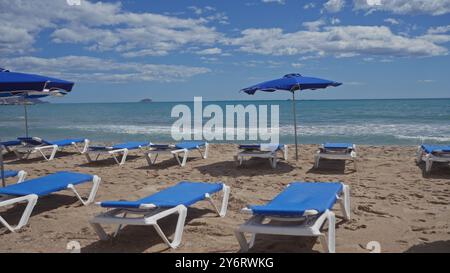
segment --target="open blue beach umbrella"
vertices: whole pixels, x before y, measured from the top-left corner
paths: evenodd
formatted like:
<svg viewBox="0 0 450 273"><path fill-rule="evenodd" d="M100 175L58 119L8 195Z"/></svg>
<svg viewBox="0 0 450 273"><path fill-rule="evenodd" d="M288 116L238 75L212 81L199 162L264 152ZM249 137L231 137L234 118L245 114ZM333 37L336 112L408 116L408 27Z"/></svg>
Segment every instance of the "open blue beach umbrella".
<svg viewBox="0 0 450 273"><path fill-rule="evenodd" d="M310 77L305 77L300 74L289 74L279 79L274 80L261 83L241 90L241 91L246 93L250 95L254 95L257 91L270 92L274 92L279 90L284 91L288 91L292 93L293 108L294 122L295 142L296 150L296 160L298 160L298 150L297 131L296 110L295 91L308 90L312 90L323 89L331 86L336 87L342 85L342 83L332 81L318 78Z"/></svg>
<svg viewBox="0 0 450 273"><path fill-rule="evenodd" d="M50 96L63 96L72 90L74 83L68 81L32 74L19 73L0 68L0 98L10 98L17 97L27 99L40 98ZM2 147L0 145L0 154L1 176L4 187L5 185L4 176ZM24 102L25 116L26 135L28 138L28 118L26 104Z"/></svg>

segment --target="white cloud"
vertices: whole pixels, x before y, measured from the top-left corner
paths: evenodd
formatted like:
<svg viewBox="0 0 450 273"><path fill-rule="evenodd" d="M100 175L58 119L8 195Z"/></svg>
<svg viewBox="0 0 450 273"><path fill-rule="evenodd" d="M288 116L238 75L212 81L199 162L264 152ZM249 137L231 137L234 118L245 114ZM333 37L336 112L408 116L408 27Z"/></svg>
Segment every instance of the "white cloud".
<svg viewBox="0 0 450 273"><path fill-rule="evenodd" d="M305 4L303 7L303 9L307 10L310 9L314 8L316 4L313 2L312 2Z"/></svg>
<svg viewBox="0 0 450 273"><path fill-rule="evenodd" d="M285 0L262 0L263 3L277 3L283 5L285 4Z"/></svg>
<svg viewBox="0 0 450 273"><path fill-rule="evenodd" d="M52 41L58 43L68 43L83 44L87 49L104 51L109 50L117 51L126 56L165 55L188 44L211 45L220 39L222 35L213 28L206 25L210 21L215 20L225 23L228 18L223 14L212 14L205 18L191 19L186 19L151 13L134 13L123 10L120 2L114 3L91 2L86 0L79 6L69 6L63 1L46 0L34 1L20 1L0 0L0 16L3 22L7 22L7 29L14 29L17 33L14 38L5 28L0 28L0 36L8 36L11 41L6 49L4 42L0 46L0 51L21 53L32 50L33 43L38 34L44 30L54 31L51 35ZM44 11L46 10L57 11L48 16L36 16L36 11ZM204 10L211 11L212 7L205 7ZM22 37L23 41L19 42Z"/></svg>
<svg viewBox="0 0 450 273"><path fill-rule="evenodd" d="M379 0L380 5L372 5L366 0L354 0L354 10L364 10L369 12L380 11L388 11L397 14L428 14L436 16L445 14L450 13L450 0Z"/></svg>
<svg viewBox="0 0 450 273"><path fill-rule="evenodd" d="M146 82L150 81L171 82L183 81L194 76L210 72L209 68L184 66L178 65L166 65L139 63L131 62L127 63L85 56L69 56L57 58L41 58L26 56L28 57L21 57L4 59L0 59L2 65L13 71L17 71L41 74L52 76L74 81L95 82L112 82L116 83L127 82Z"/></svg>
<svg viewBox="0 0 450 273"><path fill-rule="evenodd" d="M332 13L336 13L340 11L341 11L345 4L345 0L328 0L324 5L324 9L329 12Z"/></svg>
<svg viewBox="0 0 450 273"><path fill-rule="evenodd" d="M392 18L388 18L383 21L392 25L396 25L400 24L400 21L396 19Z"/></svg>
<svg viewBox="0 0 450 273"><path fill-rule="evenodd" d="M431 28L426 32L429 34L440 34L450 32L450 25L446 25L448 26L440 26Z"/></svg>
<svg viewBox="0 0 450 273"><path fill-rule="evenodd" d="M320 56L331 55L338 57L344 57L360 55L394 56L399 57L415 56L419 57L444 55L448 54L447 48L441 46L436 42L430 41L422 37L408 37L395 34L386 26L328 26L320 30L308 30L286 33L281 29L277 28L265 29L249 29L242 31L242 36L234 39L230 41L232 45L238 46L241 51L252 53L267 55L299 55L312 54Z"/></svg>
<svg viewBox="0 0 450 273"><path fill-rule="evenodd" d="M303 22L305 23L301 24L309 30L312 31L319 31L322 26L326 25L326 23L324 19L319 19L319 20L307 22Z"/></svg>
<svg viewBox="0 0 450 273"><path fill-rule="evenodd" d="M209 48L207 49L201 50L196 52L197 54L202 55L217 55L222 53L222 50L219 48Z"/></svg>

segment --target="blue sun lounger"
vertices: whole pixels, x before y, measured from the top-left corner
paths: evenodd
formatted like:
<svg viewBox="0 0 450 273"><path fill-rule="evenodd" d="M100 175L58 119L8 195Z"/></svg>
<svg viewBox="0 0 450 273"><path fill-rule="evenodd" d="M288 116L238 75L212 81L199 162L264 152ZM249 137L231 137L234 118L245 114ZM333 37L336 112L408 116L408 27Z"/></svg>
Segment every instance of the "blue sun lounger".
<svg viewBox="0 0 450 273"><path fill-rule="evenodd" d="M356 161L357 155L357 145L350 143L326 143L321 146L315 155L315 161L314 168L319 168L320 161L321 159L342 160L349 160L353 161L356 171L357 169L357 165Z"/></svg>
<svg viewBox="0 0 450 273"><path fill-rule="evenodd" d="M449 163L450 161L450 146L448 145L422 145L418 147L417 153L416 162L419 163L422 161L424 161L426 165L425 170L427 173L431 171L432 166L434 162Z"/></svg>
<svg viewBox="0 0 450 273"><path fill-rule="evenodd" d="M23 170L19 171L5 170L4 173L4 179L12 178L16 177L17 179L17 183L20 183L24 181L27 175L28 174L24 171ZM0 181L2 177L0 172Z"/></svg>
<svg viewBox="0 0 450 273"><path fill-rule="evenodd" d="M150 150L145 152L145 155L149 166L156 164L157 159L160 154L169 154L173 156L177 161L180 166L183 167L186 165L189 155L190 151L197 150L200 154L203 159L206 159L208 156L208 148L209 144L207 142L199 141L186 141L173 145L162 145L152 144ZM180 157L180 155L181 154L184 156ZM201 152L203 148L204 152ZM154 156L154 158L151 157Z"/></svg>
<svg viewBox="0 0 450 273"><path fill-rule="evenodd" d="M14 148L14 147L21 146L22 144L22 142L18 140L11 140L13 141L8 141L0 142L0 146L7 152L12 152Z"/></svg>
<svg viewBox="0 0 450 273"><path fill-rule="evenodd" d="M11 150L16 154L18 159L28 159L31 154L36 153L40 153L45 160L49 161L53 160L58 150L62 150L67 147L72 146L81 154L85 153L89 145L89 140L83 138L71 139L67 139L52 141L45 140L41 138L35 137L21 137L17 139L23 144L21 146L17 146ZM78 144L83 144L82 148L79 147ZM48 150L50 155L45 155Z"/></svg>
<svg viewBox="0 0 450 273"><path fill-rule="evenodd" d="M6 220L0 216L0 223L2 224L12 232L16 231L26 225L37 202L39 197L50 195L50 194L65 190L71 190L83 205L88 205L94 201L101 180L98 176L86 174L66 172L60 172L42 177L25 181L21 183L8 186L0 189L0 208L13 205L27 201L27 205L17 226L13 226L6 222ZM75 186L90 182L94 183L87 199L83 199L75 188Z"/></svg>
<svg viewBox="0 0 450 273"><path fill-rule="evenodd" d="M110 210L93 218L90 222L96 232L101 240L107 240L109 237L105 232L101 224L106 224L119 225L113 236L116 236L123 226L128 225L148 225L153 226L159 235L168 246L172 248L178 247L181 243L184 226L187 213L187 208L200 201L206 200L210 202L214 209L220 217L225 217L227 210L230 188L224 184L220 183L188 182L184 181L172 187L166 189L142 199L135 201L110 201L98 203L102 207ZM171 243L158 224L159 220L173 214L178 214L178 220L173 240ZM223 195L220 210L215 206L212 195L222 191Z"/></svg>
<svg viewBox="0 0 450 273"><path fill-rule="evenodd" d="M335 204L339 203L345 219L350 219L350 191L348 186L341 183L325 182L321 183L293 182L281 193L268 204L261 206L250 206L242 210L254 216L236 229L235 233L236 237L240 244L242 250L246 251L253 246L257 234L268 234L298 236L310 236L319 238L326 252L335 252L335 214L331 211ZM328 243L320 229L327 220L328 222ZM247 242L244 233L248 233L252 234L251 242ZM272 222L277 222L282 224L275 224ZM282 225L283 222L290 224ZM266 220L270 220L267 224Z"/></svg>
<svg viewBox="0 0 450 273"><path fill-rule="evenodd" d="M85 155L89 163L93 161L91 155L96 155L95 161L97 161L99 157L103 154L112 156L116 163L120 166L124 165L126 161L128 155L130 151L136 150L140 150L145 151L145 149L150 147L151 142L128 142L110 146L93 146L89 147ZM122 158L119 160L120 156Z"/></svg>
<svg viewBox="0 0 450 273"><path fill-rule="evenodd" d="M246 158L255 158L253 157L262 158L268 158L272 168L276 168L279 159L278 154L282 152L282 157L284 160L288 160L288 145L272 144L253 144L251 145L240 145L239 147L240 151L238 153L234 158L238 165L241 166Z"/></svg>

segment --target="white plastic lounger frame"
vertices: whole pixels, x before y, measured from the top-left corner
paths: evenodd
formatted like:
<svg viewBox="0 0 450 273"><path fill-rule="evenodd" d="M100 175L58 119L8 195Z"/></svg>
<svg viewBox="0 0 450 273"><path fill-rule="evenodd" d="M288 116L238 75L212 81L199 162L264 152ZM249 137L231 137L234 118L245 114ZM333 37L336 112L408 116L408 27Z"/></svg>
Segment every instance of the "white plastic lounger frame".
<svg viewBox="0 0 450 273"><path fill-rule="evenodd" d="M288 145L281 145L281 148L275 151L254 151L256 150L242 151L240 152L234 157L236 162L237 162L238 166L241 166L246 158L267 158L269 161L272 168L276 168L279 160L278 154L281 152L283 155L282 159L283 158L286 162L288 159Z"/></svg>
<svg viewBox="0 0 450 273"><path fill-rule="evenodd" d="M43 158L47 161L53 160L58 150L61 151L66 147L61 147L57 145L46 145L40 146L28 145L24 145L13 149L13 151L18 159L28 159L32 153L40 153ZM81 150L77 143L73 142L70 145L74 147L80 154L85 154L89 146L89 140L85 138L84 142L84 146ZM46 154L47 151L49 151L49 155Z"/></svg>
<svg viewBox="0 0 450 273"><path fill-rule="evenodd" d="M179 205L175 207L167 209L163 208L158 208L152 204L142 204L139 209L125 209L120 208L111 210L105 213L98 215L89 221L101 240L107 240L111 237L106 233L101 224L119 225L112 237L116 236L125 225L153 226L164 242L171 248L177 248L181 243L187 212L187 207L183 205ZM178 218L176 228L172 242L169 239L164 233L158 223L158 221L172 214L178 214ZM217 207L209 194L205 195L206 200L211 204L216 212L220 217L224 217L226 215L230 191L230 187L224 184L222 189L223 195L220 211ZM129 217L130 215L140 216L142 217Z"/></svg>
<svg viewBox="0 0 450 273"><path fill-rule="evenodd" d="M9 224L4 218L0 216L0 223L4 225L6 228L12 232L14 232L20 229L27 224L34 208L38 200L38 195L34 194L19 197L6 195L0 195L0 208L15 205L26 201L27 205L20 219L18 224L15 226ZM71 190L83 205L86 206L94 202L95 197L97 193L101 180L102 179L94 174L92 181L93 185L87 199L85 199L79 194L74 185L70 184L67 186L67 190Z"/></svg>
<svg viewBox="0 0 450 273"><path fill-rule="evenodd" d="M25 181L25 180L27 176L27 172L26 172L22 170L20 171L19 171L17 175L14 177L17 177L17 183L21 183L21 182Z"/></svg>
<svg viewBox="0 0 450 273"><path fill-rule="evenodd" d="M176 145L169 145L169 149L151 149L150 151L146 151L145 154L149 166L155 165L159 155L160 154L170 154L176 159L178 164L182 167L186 165L190 150L188 149L176 149ZM204 148L204 152L202 152L202 146L198 146L195 148L200 154L203 159L207 159L208 155L209 144L205 142ZM179 155L182 154L182 157Z"/></svg>
<svg viewBox="0 0 450 273"><path fill-rule="evenodd" d="M436 154L428 153L419 146L417 152L416 162L419 163L422 161L426 162L425 163L425 172L427 173L431 171L434 162L449 163L450 163L450 153L446 153Z"/></svg>
<svg viewBox="0 0 450 273"><path fill-rule="evenodd" d="M90 151L88 148L85 154L86 160L90 163L94 161L97 161L101 155L110 155L119 166L121 166L125 164L130 151L127 147L123 149L105 150L94 150ZM148 146L140 146L139 149L140 150L145 152ZM91 154L95 154L95 160L92 160Z"/></svg>
<svg viewBox="0 0 450 273"><path fill-rule="evenodd" d="M356 171L357 169L357 146L353 144L353 146L351 150L347 149L343 152L339 150L332 152L327 152L327 151L324 147L324 145L321 146L320 150L317 151L315 155L315 161L314 168L319 168L320 160L320 159L325 158L323 159L340 160L349 160L353 161L355 169ZM329 149L328 149L328 151L333 151Z"/></svg>
<svg viewBox="0 0 450 273"><path fill-rule="evenodd" d="M325 252L335 253L335 230L336 216L330 209L320 215L314 210L305 212L303 217L298 218L288 217L276 217L257 215L252 217L245 223L239 226L235 231L235 235L240 245L242 251L247 251L254 246L256 234L263 234L282 235L297 236L318 237L322 245ZM346 220L350 219L351 210L350 203L350 189L348 185L343 185L343 194L337 198L340 205L343 215ZM271 223L265 223L267 219L282 222L298 222L298 225L281 226L279 225L271 225ZM321 232L321 229L325 222L328 221L328 240L326 239L326 235ZM248 242L244 234L249 232L251 235L251 240ZM251 213L250 209L246 208L241 211L247 213Z"/></svg>

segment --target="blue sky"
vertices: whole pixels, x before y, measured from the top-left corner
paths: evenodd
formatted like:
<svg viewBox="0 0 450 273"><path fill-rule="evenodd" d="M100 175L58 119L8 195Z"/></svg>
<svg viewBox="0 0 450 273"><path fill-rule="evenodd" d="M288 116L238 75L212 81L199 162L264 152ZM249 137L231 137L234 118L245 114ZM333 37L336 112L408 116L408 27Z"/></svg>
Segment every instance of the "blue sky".
<svg viewBox="0 0 450 273"><path fill-rule="evenodd" d="M307 91L301 94L301 99L428 98L450 97L449 59L450 25L450 0L335 0L311 1L289 0L195 1L181 0L159 1L80 1L80 5L68 5L78 0L0 0L0 66L11 70L35 73L76 81L75 92L57 102L104 102L137 101L143 98L165 101L192 100L193 96L203 96L205 100L250 99L287 99L290 95L281 93L250 96L237 92L242 88L290 73L299 73L344 82L343 86L320 91ZM52 11L51 16L36 16L37 11Z"/></svg>

